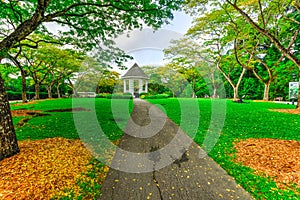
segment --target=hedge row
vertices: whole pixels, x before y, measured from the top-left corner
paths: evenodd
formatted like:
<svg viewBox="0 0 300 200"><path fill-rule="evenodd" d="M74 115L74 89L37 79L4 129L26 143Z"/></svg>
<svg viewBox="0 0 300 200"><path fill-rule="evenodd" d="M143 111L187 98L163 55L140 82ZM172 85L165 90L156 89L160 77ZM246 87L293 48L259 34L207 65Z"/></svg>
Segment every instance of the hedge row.
<svg viewBox="0 0 300 200"><path fill-rule="evenodd" d="M131 99L133 98L131 94L132 93L124 93L126 94L118 93L114 94L104 93L100 93L102 94L97 94L96 97L97 98L118 99ZM141 99L163 99L171 97L168 95L170 94L157 94L153 95L148 93L141 93L140 96Z"/></svg>
<svg viewBox="0 0 300 200"><path fill-rule="evenodd" d="M122 94L122 93L111 94L107 93L100 93L102 94L98 94L97 93L96 98L100 98L115 99L131 99L133 98L131 94L129 93Z"/></svg>
<svg viewBox="0 0 300 200"><path fill-rule="evenodd" d="M167 94L159 94L153 95L147 94L143 94L139 97L142 99L164 99L169 98L169 95Z"/></svg>
<svg viewBox="0 0 300 200"><path fill-rule="evenodd" d="M22 93L20 92L10 91L6 91L7 95L9 100L22 100ZM40 92L39 95L40 95L40 99L44 99L48 98L48 93L46 92ZM26 95L27 93L27 98L30 100L31 99L35 96L35 92L27 92ZM53 94L52 96L53 98L57 98L57 95Z"/></svg>

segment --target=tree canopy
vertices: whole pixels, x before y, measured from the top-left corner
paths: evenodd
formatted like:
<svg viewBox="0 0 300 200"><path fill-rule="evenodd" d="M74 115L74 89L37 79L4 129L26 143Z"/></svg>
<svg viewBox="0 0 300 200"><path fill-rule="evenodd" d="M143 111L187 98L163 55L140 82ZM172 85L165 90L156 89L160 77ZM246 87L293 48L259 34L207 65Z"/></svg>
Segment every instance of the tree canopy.
<svg viewBox="0 0 300 200"><path fill-rule="evenodd" d="M96 49L102 61L114 62L121 66L126 57L118 48L114 47L113 38L120 34L129 30L141 28L145 26L156 28L167 22L173 17L172 11L177 10L183 1L181 0L162 0L158 1L144 0L121 0L87 0L83 1L79 0L29 0L25 1L21 0L1 0L0 5L0 62L5 58L9 58L9 51L14 48L19 48L25 46L32 48L37 48L41 42L52 43L51 39L53 35L46 27L46 23L54 23L63 27L59 32L59 42L63 44L68 44L73 46L71 47L90 51ZM0 160L13 155L19 152L8 101L2 77L0 75L0 102L4 102L0 105ZM32 33L41 34L45 36L43 39L33 39L29 37Z"/></svg>
<svg viewBox="0 0 300 200"><path fill-rule="evenodd" d="M179 9L179 6L182 1L178 0L173 1L169 0L163 0L158 2L147 0L134 1L130 0L121 1L109 0L87 0L85 1L75 0L70 1L60 0L53 1L49 0L32 0L28 1L10 0L3 0L0 5L0 18L1 28L0 30L2 39L0 43L0 58L5 57L8 50L16 46L24 45L23 41L28 40L32 41L31 47L37 47L38 43L49 40L38 40L34 41L28 38L28 35L34 32L48 35L52 35L45 25L50 22L55 23L63 27L58 34L62 37L61 41L84 49L91 50L96 47L96 48L107 51L113 44L112 39L125 31L140 28L144 26L150 26L155 28L159 27L173 17L172 10ZM117 57L113 57L117 60Z"/></svg>

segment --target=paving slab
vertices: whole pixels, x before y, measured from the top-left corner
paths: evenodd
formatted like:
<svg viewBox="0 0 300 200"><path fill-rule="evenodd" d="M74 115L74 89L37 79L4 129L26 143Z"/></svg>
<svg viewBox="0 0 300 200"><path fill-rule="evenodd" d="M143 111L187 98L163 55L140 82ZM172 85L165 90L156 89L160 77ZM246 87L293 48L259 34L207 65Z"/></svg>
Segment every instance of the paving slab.
<svg viewBox="0 0 300 200"><path fill-rule="evenodd" d="M235 182L234 178L230 176L214 161L191 139L173 122L159 109L151 104L141 100L134 100L134 109L126 127L124 136L120 140L119 147L111 164L111 167L102 186L100 200L145 200L149 199L158 200L191 200L240 199L245 200L252 199L251 195Z"/></svg>

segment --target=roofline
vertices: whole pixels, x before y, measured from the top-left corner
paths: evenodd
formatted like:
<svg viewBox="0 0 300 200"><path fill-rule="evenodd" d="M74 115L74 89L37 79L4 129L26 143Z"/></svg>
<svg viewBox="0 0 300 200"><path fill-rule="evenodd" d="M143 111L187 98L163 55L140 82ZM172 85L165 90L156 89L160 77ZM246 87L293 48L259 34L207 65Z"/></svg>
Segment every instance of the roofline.
<svg viewBox="0 0 300 200"><path fill-rule="evenodd" d="M149 77L139 76L122 76L121 79L145 79L149 80L150 78Z"/></svg>

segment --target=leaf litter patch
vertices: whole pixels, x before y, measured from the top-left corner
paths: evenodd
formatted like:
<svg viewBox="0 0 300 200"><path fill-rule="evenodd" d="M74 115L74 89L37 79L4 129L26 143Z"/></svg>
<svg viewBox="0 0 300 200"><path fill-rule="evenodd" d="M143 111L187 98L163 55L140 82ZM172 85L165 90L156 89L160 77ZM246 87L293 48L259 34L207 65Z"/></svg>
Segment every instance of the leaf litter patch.
<svg viewBox="0 0 300 200"><path fill-rule="evenodd" d="M20 153L16 155L0 161L0 199L50 199L56 196L66 195L65 192L71 189L72 193L76 196L80 193L81 188L77 185L78 179L85 180L92 182L100 180L93 179L85 174L93 167L90 163L92 156L84 146L80 140L73 140L61 138L49 138L49 139L30 141L19 141ZM105 166L97 177L103 181L108 168Z"/></svg>
<svg viewBox="0 0 300 200"><path fill-rule="evenodd" d="M270 111L277 112L285 113L294 114L300 114L300 108L296 109L270 109Z"/></svg>
<svg viewBox="0 0 300 200"><path fill-rule="evenodd" d="M279 188L283 189L290 186L294 185L298 188L300 188L300 142L292 140L283 140L262 138L260 139L247 139L242 141L236 142L234 144L237 151L235 161L254 169L256 174L260 174L262 173L267 176L272 178L276 183Z"/></svg>
<svg viewBox="0 0 300 200"><path fill-rule="evenodd" d="M11 112L13 117L28 117L23 119L18 122L17 126L20 127L24 126L28 121L35 117L51 116L47 113L43 113L43 111L37 110L29 110L25 109L21 108L23 109L11 110ZM83 111L90 111L90 109L87 109L79 107L78 108L74 108L60 109L48 110L44 112L66 112Z"/></svg>
<svg viewBox="0 0 300 200"><path fill-rule="evenodd" d="M28 121L35 117L49 116L51 115L46 113L42 113L42 111L38 110L29 110L23 109L20 109L16 110L11 110L12 116L15 117L26 117L22 119L18 122L17 126L20 127L24 126Z"/></svg>
<svg viewBox="0 0 300 200"><path fill-rule="evenodd" d="M67 112L82 111L92 111L90 109L82 108L83 107L79 107L77 108L73 108L59 109L48 110L45 112Z"/></svg>
<svg viewBox="0 0 300 200"><path fill-rule="evenodd" d="M15 117L19 117L34 116L47 116L50 114L45 114L41 112L43 111L37 110L32 110L22 109L19 109L15 110L11 110L12 116Z"/></svg>
<svg viewBox="0 0 300 200"><path fill-rule="evenodd" d="M12 106L21 106L33 104L37 104L39 102L35 101L29 101L25 103L20 102L22 103L16 103L10 105ZM40 101L41 101L41 100L40 99Z"/></svg>

